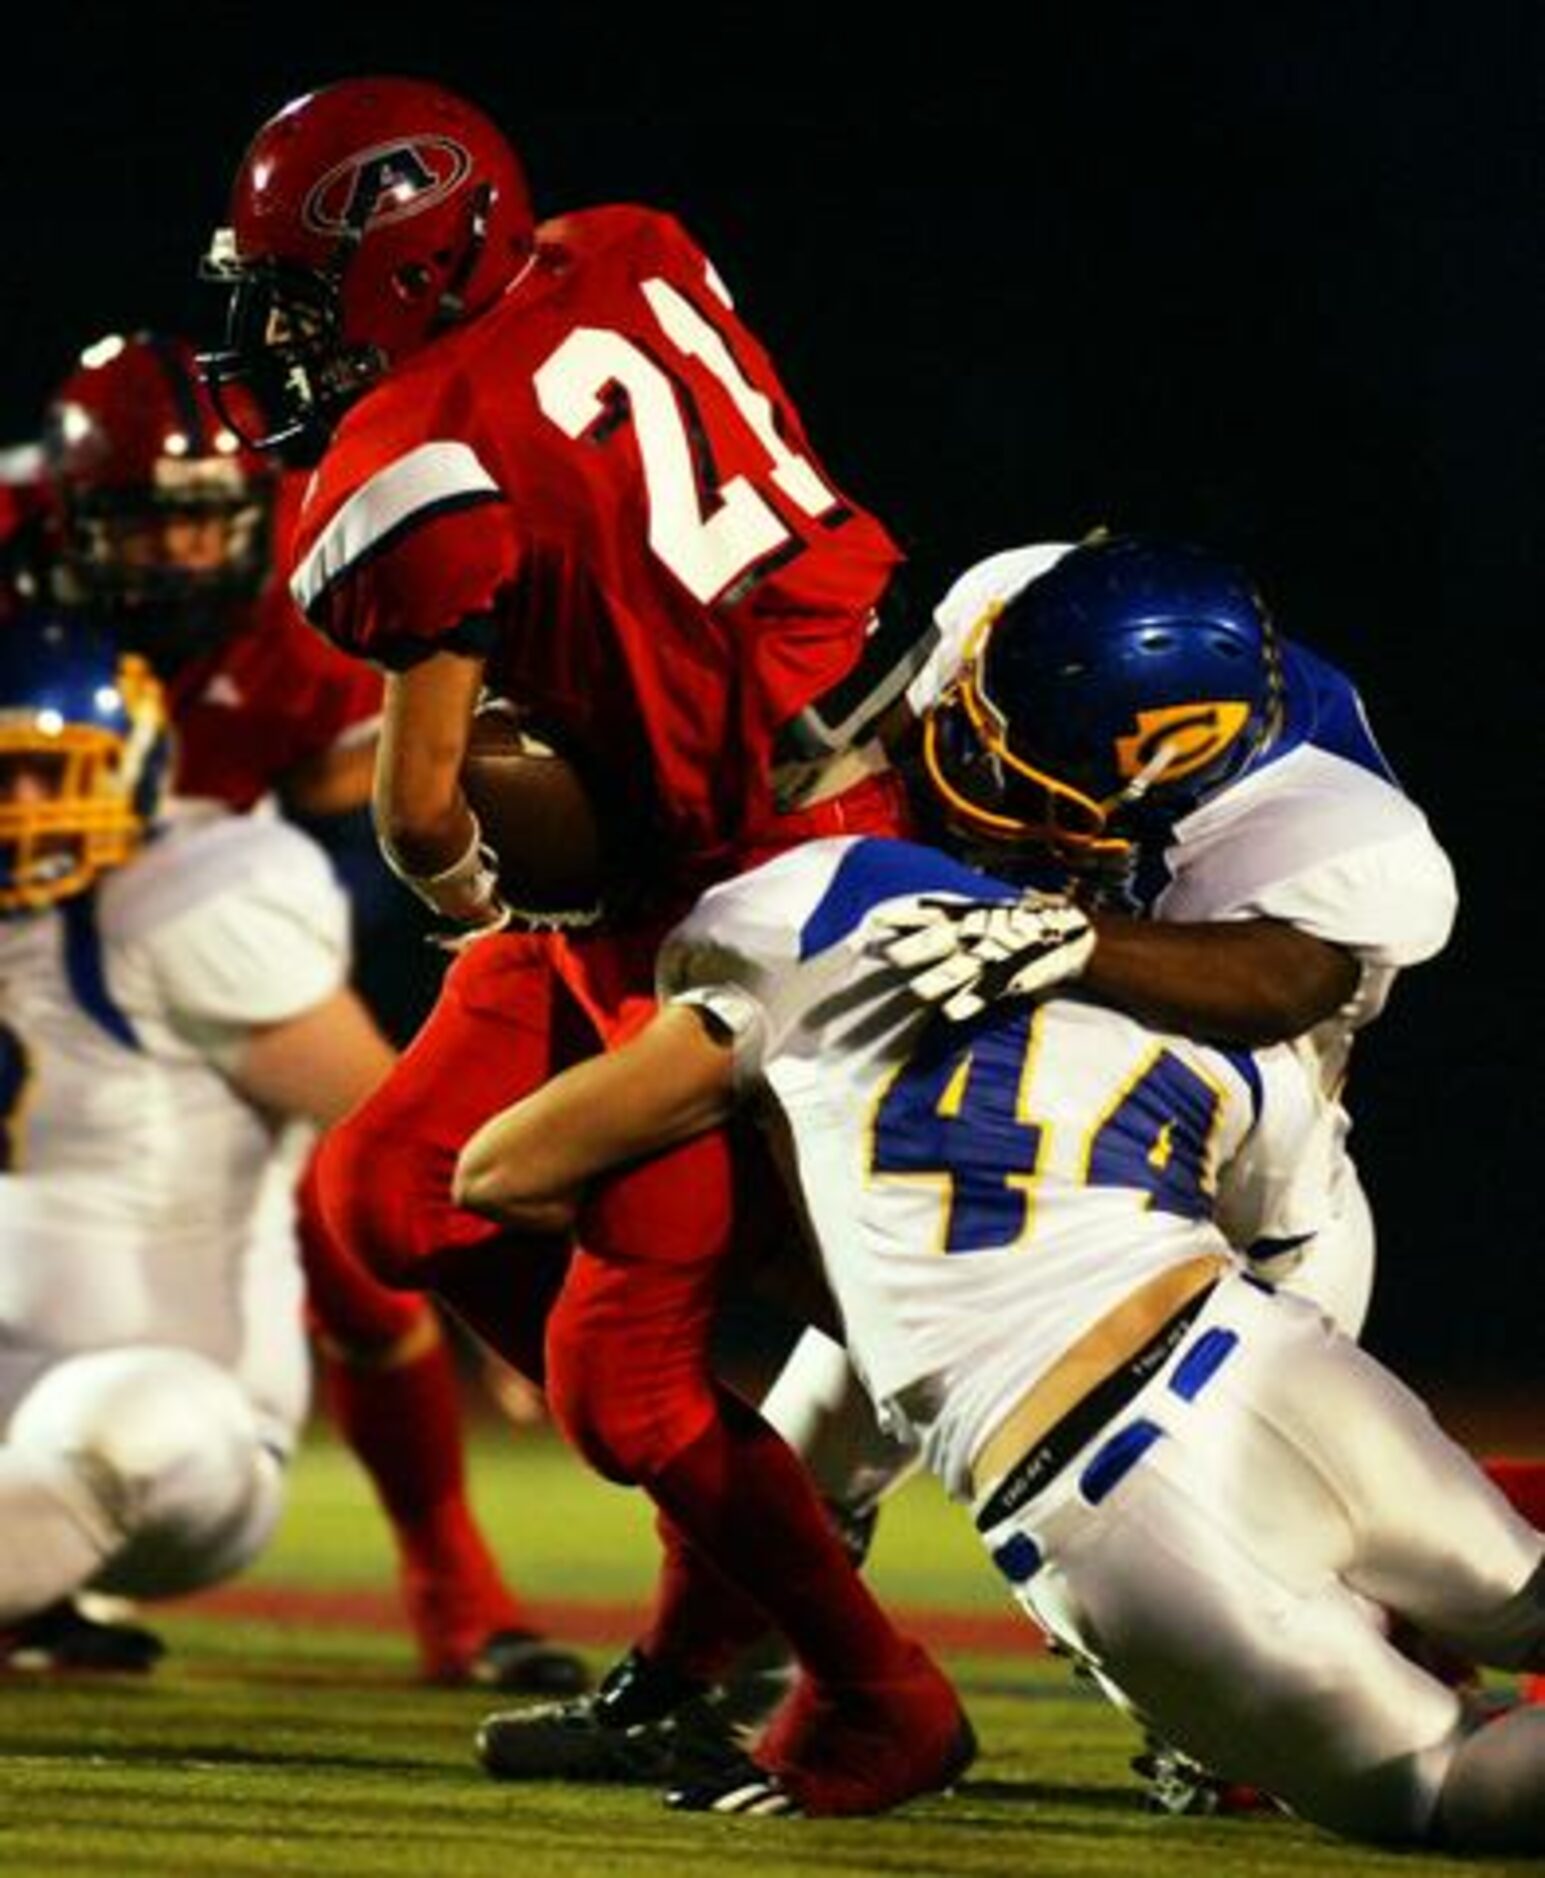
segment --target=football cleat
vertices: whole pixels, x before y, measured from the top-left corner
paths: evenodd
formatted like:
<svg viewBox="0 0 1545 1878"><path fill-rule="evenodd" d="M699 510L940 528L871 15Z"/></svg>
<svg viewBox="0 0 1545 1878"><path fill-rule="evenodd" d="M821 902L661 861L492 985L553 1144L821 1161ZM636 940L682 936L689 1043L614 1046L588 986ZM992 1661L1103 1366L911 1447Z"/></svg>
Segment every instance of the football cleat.
<svg viewBox="0 0 1545 1878"><path fill-rule="evenodd" d="M568 1701L494 1713L483 1720L475 1740L478 1759L490 1777L503 1780L556 1779L616 1784L696 1784L708 1780L743 1756L743 1742L733 1723L705 1690L633 1650L607 1674L597 1692Z"/></svg>
<svg viewBox="0 0 1545 1878"><path fill-rule="evenodd" d="M147 1673L165 1653L165 1644L155 1633L135 1624L96 1621L79 1610L72 1600L64 1599L14 1626L0 1630L0 1667L13 1672L36 1674L81 1673Z"/></svg>
<svg viewBox="0 0 1545 1878"><path fill-rule="evenodd" d="M1277 1801L1257 1788L1222 1780L1182 1751L1149 1734L1144 1751L1131 1760L1132 1770L1145 1780L1144 1809L1157 1814L1194 1817L1229 1816L1280 1811Z"/></svg>
<svg viewBox="0 0 1545 1878"><path fill-rule="evenodd" d="M666 1805L677 1810L764 1817L779 1816L802 1816L802 1809L777 1775L770 1773L745 1756L726 1765L713 1779L670 1787L665 1796Z"/></svg>

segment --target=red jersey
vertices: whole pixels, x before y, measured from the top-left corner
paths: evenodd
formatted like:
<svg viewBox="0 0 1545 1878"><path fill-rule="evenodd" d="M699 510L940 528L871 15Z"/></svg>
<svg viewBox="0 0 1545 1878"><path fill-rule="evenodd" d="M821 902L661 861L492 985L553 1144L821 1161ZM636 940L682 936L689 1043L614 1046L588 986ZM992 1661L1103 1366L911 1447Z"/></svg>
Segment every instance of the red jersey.
<svg viewBox="0 0 1545 1878"><path fill-rule="evenodd" d="M581 212L542 227L533 264L496 305L408 360L347 413L315 476L297 532L293 592L310 619L346 651L399 669L443 647L486 654L489 684L532 710L620 800L652 793L654 822L695 874L725 870L771 815L772 742L781 727L853 668L900 552L880 524L846 497L822 468L762 346L741 322L707 259L670 216L622 205Z"/></svg>
<svg viewBox="0 0 1545 1878"><path fill-rule="evenodd" d="M266 583L237 630L204 655L183 666L167 685L168 706L175 726L177 754L174 787L179 794L215 798L238 810L247 810L301 764L356 739L374 736L379 724L382 682L378 672L330 646L297 612L282 574L276 572ZM276 537L282 541L293 527L303 479L290 474L280 480L275 519Z"/></svg>

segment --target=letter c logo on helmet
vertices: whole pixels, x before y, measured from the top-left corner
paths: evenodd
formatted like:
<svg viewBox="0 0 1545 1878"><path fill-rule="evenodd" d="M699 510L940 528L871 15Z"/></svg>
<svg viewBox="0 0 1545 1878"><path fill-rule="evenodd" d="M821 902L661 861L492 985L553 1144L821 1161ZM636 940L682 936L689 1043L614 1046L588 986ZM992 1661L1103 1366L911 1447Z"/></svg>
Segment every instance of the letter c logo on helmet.
<svg viewBox="0 0 1545 1878"><path fill-rule="evenodd" d="M1247 727L1253 706L1247 701L1218 701L1173 704L1136 712L1136 731L1112 739L1117 774L1128 781L1144 774L1161 756L1165 759L1163 774L1169 784L1202 770L1219 760Z"/></svg>
<svg viewBox="0 0 1545 1878"><path fill-rule="evenodd" d="M463 145L448 137L428 136L379 144L344 159L320 178L305 197L302 213L305 226L321 235L338 236L397 223L427 211L451 194L472 171L472 155Z"/></svg>

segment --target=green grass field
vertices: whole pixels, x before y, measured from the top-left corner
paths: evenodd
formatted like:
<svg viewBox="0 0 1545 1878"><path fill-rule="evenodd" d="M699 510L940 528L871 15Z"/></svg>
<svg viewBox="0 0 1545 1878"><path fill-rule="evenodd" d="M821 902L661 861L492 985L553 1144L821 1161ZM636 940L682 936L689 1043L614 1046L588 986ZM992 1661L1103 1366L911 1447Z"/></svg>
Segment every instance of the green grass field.
<svg viewBox="0 0 1545 1878"><path fill-rule="evenodd" d="M0 1680L0 1872L8 1878L335 1878L686 1878L687 1874L747 1872L762 1878L819 1878L823 1874L1077 1874L1082 1878L1411 1873L1412 1859L1345 1847L1282 1817L1182 1821L1146 1815L1126 1762L1135 1745L1128 1724L1062 1666L1027 1649L965 1519L926 1481L905 1489L883 1520L870 1579L955 1671L983 1743L980 1760L957 1792L875 1821L722 1820L670 1813L652 1790L492 1784L473 1763L470 1741L488 1696L416 1686L409 1642L393 1620L391 1555L383 1522L354 1463L316 1434L297 1463L290 1513L270 1554L230 1592L150 1612L172 1650L153 1677L68 1683ZM654 1556L648 1508L636 1497L588 1478L547 1435L488 1428L476 1435L472 1457L478 1509L539 1616L562 1614L599 1669L617 1653L650 1586ZM1422 1857L1422 1876L1541 1867Z"/></svg>

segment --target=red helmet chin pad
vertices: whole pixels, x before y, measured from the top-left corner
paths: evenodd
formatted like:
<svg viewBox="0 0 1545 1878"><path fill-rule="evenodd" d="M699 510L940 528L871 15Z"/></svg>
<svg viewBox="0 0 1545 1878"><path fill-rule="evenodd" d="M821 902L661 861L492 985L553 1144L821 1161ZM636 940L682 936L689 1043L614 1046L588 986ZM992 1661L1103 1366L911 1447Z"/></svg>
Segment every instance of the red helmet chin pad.
<svg viewBox="0 0 1545 1878"><path fill-rule="evenodd" d="M272 260L333 277L338 282L344 341L374 348L394 363L421 345L450 314L476 311L493 300L524 263L533 243L533 216L522 166L508 140L478 108L437 85L413 79L381 77L344 80L292 100L259 130L240 164L231 194L230 219L236 253L245 264Z"/></svg>

